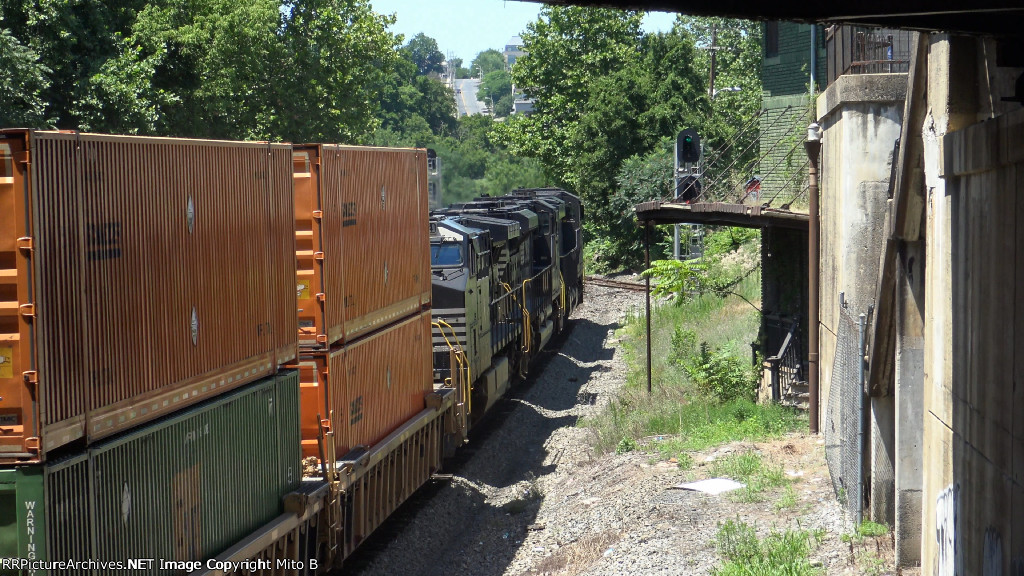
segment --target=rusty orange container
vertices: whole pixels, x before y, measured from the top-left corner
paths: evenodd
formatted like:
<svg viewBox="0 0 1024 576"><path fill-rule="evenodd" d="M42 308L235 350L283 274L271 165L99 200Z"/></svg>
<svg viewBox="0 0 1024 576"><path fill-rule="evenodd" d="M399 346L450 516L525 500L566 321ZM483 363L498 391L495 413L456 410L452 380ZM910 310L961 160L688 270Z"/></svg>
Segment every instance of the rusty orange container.
<svg viewBox="0 0 1024 576"><path fill-rule="evenodd" d="M223 142L15 130L0 130L0 419L0 463L39 462L49 451L74 441L92 442L273 373L297 354L295 306L294 223L290 145Z"/></svg>
<svg viewBox="0 0 1024 576"><path fill-rule="evenodd" d="M430 305L430 289L427 167L425 150L358 147L331 145L295 146L294 158L296 233L300 343L304 348L326 350L332 345L351 341Z"/></svg>
<svg viewBox="0 0 1024 576"><path fill-rule="evenodd" d="M319 456L317 415L329 422L328 426L334 433L337 458L341 458L358 446L372 446L422 410L425 405L425 395L433 391L430 339L430 311L424 311L388 328L329 351L303 353L299 364L301 388L301 424L303 439L303 456Z"/></svg>

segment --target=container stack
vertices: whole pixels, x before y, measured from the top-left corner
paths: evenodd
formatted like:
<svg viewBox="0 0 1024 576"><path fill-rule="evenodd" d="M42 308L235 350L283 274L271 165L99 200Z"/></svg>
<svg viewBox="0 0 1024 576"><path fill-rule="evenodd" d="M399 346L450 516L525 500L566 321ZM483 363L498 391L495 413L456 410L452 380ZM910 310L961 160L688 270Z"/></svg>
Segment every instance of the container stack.
<svg viewBox="0 0 1024 576"><path fill-rule="evenodd" d="M0 539L0 556L46 560L124 560L129 557L189 561L210 557L281 512L281 496L299 483L298 373L280 367L297 359L296 287L291 147L287 145L93 135L4 129L0 134L0 526L17 526L17 535ZM167 574L175 571L155 563L132 573ZM90 571L64 568L35 574L76 574Z"/></svg>
<svg viewBox="0 0 1024 576"><path fill-rule="evenodd" d="M424 408L424 396L433 390L430 348L430 301L431 285L429 259L427 158L424 150L318 145L295 146L294 169L299 336L300 353L302 452L307 457L342 459L351 452L375 444ZM324 442L329 431L334 442Z"/></svg>

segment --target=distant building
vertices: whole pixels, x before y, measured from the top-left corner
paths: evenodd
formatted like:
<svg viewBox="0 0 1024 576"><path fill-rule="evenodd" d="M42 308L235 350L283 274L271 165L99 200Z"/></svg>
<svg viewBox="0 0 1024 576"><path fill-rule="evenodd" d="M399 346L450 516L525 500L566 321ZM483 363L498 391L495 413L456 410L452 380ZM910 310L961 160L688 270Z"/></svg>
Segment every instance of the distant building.
<svg viewBox="0 0 1024 576"><path fill-rule="evenodd" d="M813 95L817 95L825 86L826 67L825 36L823 26L814 25L814 45L812 54L812 25L787 22L766 22L762 24L764 48L762 74L764 112L760 121L760 140L762 159L758 170L763 176L760 188L761 197L768 199L779 197L778 204L786 203L807 185L801 176L805 171L806 154L801 147L791 144L803 138L812 117L811 66L815 67ZM807 203L802 196L797 203Z"/></svg>
<svg viewBox="0 0 1024 576"><path fill-rule="evenodd" d="M529 114L533 111L534 105L534 100L526 98L519 94L513 104L512 114Z"/></svg>
<svg viewBox="0 0 1024 576"><path fill-rule="evenodd" d="M510 69L519 57L523 56L527 53L523 50L523 42L520 36L513 36L506 44L503 54L507 68ZM533 110L534 104L534 100L527 97L525 93L515 85L512 86L514 100L511 114L530 114Z"/></svg>
<svg viewBox="0 0 1024 576"><path fill-rule="evenodd" d="M506 68L510 69L517 59L525 54L523 50L523 42L520 36L513 36L506 44L503 52Z"/></svg>
<svg viewBox="0 0 1024 576"><path fill-rule="evenodd" d="M427 155L428 179L428 210L434 210L443 207L442 200L442 187L441 160L437 155L435 150L427 148Z"/></svg>

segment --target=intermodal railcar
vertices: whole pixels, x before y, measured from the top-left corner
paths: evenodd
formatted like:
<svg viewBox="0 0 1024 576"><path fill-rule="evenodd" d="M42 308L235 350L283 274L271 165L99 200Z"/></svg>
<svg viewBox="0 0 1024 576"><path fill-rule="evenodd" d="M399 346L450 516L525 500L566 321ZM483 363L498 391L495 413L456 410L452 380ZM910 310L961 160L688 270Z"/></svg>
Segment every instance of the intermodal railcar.
<svg viewBox="0 0 1024 576"><path fill-rule="evenodd" d="M499 198L481 198L428 213L430 184L438 181L425 150L144 138L50 131L0 130L0 528L0 557L17 560L0 567L0 574L111 574L127 569L137 574L324 574L337 567L466 440L468 432L528 368L582 300L582 206L578 198L560 189L523 189Z"/></svg>

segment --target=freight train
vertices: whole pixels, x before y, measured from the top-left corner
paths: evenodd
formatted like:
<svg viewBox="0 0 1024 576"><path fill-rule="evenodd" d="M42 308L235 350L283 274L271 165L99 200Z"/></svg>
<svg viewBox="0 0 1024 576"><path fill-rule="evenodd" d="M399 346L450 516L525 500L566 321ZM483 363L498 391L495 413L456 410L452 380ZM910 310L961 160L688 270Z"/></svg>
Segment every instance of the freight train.
<svg viewBox="0 0 1024 576"><path fill-rule="evenodd" d="M527 369L582 300L582 207L577 197L557 189L517 190L502 198L482 198L428 214L428 191L438 186L425 150L149 138L17 129L0 131L0 574L89 574L326 574L341 562L465 442L468 431Z"/></svg>

